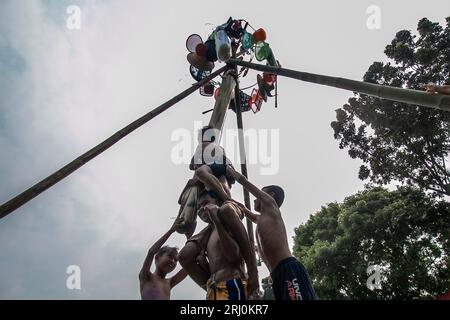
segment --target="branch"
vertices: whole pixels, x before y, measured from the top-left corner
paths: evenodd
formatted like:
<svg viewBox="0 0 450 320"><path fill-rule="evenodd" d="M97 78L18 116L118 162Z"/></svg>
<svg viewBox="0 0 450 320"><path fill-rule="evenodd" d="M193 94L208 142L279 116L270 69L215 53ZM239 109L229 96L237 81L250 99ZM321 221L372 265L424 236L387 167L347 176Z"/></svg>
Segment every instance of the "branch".
<svg viewBox="0 0 450 320"><path fill-rule="evenodd" d="M436 181L439 186L440 187L444 190L446 190L446 187L443 181L438 172L434 170L434 167L437 167L442 170L442 168L437 164L433 158L434 157L429 157L423 152L421 152L421 155L422 155L424 159L426 159L430 160L434 165L435 166L429 166L426 160L423 160L422 157L420 158L421 162L425 165L432 175ZM447 177L447 173L445 172L444 171L444 176ZM426 141L426 143L429 147L428 141Z"/></svg>
<svg viewBox="0 0 450 320"><path fill-rule="evenodd" d="M448 173L446 165L444 156L442 154L441 156L443 167L445 171L446 183L449 184L450 182L450 177Z"/></svg>
<svg viewBox="0 0 450 320"><path fill-rule="evenodd" d="M426 154L424 152L420 152L419 155L419 161L426 167L437 184L442 190L439 190L441 191L435 189L430 186L427 187L427 189L433 190L440 193L447 194L445 185L442 182L442 180L437 172L432 169L424 159L428 158ZM409 140L404 136L406 135L401 135L401 138L405 146L407 147L412 143L410 138ZM409 175L406 176L408 176L414 181L420 185L420 181L416 179ZM407 149L410 149L413 153L417 153L415 151L410 148Z"/></svg>
<svg viewBox="0 0 450 320"><path fill-rule="evenodd" d="M448 175L448 174L443 167L439 165L439 164L435 162L434 157L427 157L433 164L435 166L442 172L446 175ZM426 145L430 148L432 147L429 142L430 141L425 141ZM444 164L445 166L445 163Z"/></svg>
<svg viewBox="0 0 450 320"><path fill-rule="evenodd" d="M439 175L433 168L434 167L429 166L425 160L421 159L421 161L426 167L434 178L434 179L440 187L444 190L445 190L445 186L442 182L442 180Z"/></svg>
<svg viewBox="0 0 450 320"><path fill-rule="evenodd" d="M431 185L426 186L428 187L423 187L424 189L431 190L437 192L441 194L450 195L445 191L433 188ZM407 174L406 176L409 180L410 179L415 182L420 186L421 185L421 181L416 178L412 176Z"/></svg>

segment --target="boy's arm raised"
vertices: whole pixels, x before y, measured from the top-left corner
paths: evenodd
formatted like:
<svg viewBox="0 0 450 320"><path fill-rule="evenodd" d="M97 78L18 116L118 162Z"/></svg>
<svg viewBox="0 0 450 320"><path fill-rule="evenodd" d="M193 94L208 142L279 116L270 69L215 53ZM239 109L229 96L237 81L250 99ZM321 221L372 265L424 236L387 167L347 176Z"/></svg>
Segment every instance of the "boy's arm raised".
<svg viewBox="0 0 450 320"><path fill-rule="evenodd" d="M188 273L183 269L182 269L176 273L175 276L174 276L170 279L170 283L171 287L172 288L182 281L187 277Z"/></svg>
<svg viewBox="0 0 450 320"><path fill-rule="evenodd" d="M254 196L262 201L273 203L275 202L273 198L268 194L260 189L256 186L250 182L248 180L245 176L235 170L230 166L227 166L227 174L231 175L235 180L239 183L249 192Z"/></svg>
<svg viewBox="0 0 450 320"><path fill-rule="evenodd" d="M260 216L261 215L257 214L254 213L250 210L243 204L239 202L235 201L236 204L241 208L244 213L245 216L251 221L256 224L257 223Z"/></svg>
<svg viewBox="0 0 450 320"><path fill-rule="evenodd" d="M155 242L149 250L145 259L141 270L139 274L139 277L143 277L148 278L150 274L150 268L153 262L155 254L157 253L160 248L161 248L171 235L171 234L175 232L179 225L182 221L182 218L178 218L180 219L175 220L174 224L171 227L157 242Z"/></svg>

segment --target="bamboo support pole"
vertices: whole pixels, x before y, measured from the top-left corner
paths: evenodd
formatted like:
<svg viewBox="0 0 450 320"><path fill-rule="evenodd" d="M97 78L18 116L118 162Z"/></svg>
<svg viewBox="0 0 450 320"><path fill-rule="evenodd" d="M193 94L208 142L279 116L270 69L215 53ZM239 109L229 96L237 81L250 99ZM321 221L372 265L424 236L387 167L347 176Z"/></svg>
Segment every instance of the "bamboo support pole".
<svg viewBox="0 0 450 320"><path fill-rule="evenodd" d="M3 218L57 183L68 176L72 173L91 160L105 151L126 136L183 99L220 74L230 68L229 66L224 66L213 73L201 81L198 82L166 102L149 112L117 132L99 144L49 176L0 206L0 219Z"/></svg>
<svg viewBox="0 0 450 320"><path fill-rule="evenodd" d="M443 110L450 111L450 95L434 94L423 91L408 89L387 86L342 78L303 72L282 68L263 65L251 63L234 59L229 59L226 63L247 67L259 71L266 72L299 80L338 88L389 100Z"/></svg>

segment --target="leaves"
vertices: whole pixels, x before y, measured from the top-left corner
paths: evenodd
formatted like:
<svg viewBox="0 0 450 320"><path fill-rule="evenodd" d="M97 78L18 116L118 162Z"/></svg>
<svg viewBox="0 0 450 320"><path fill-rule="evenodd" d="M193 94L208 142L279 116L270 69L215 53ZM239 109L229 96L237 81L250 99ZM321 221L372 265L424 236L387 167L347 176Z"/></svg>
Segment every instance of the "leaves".
<svg viewBox="0 0 450 320"><path fill-rule="evenodd" d="M348 150L349 157L361 159L365 165L360 167L358 177L363 180L369 179L373 183L381 185L396 181L441 195L450 195L450 175L446 168L446 160L450 147L450 113L376 98L356 93L345 105L336 110L336 120L331 123L335 139L339 140L339 148ZM429 82L442 83L450 83L450 38L449 17L445 28L424 18L418 22L418 37L407 30L399 31L390 44L386 46L385 53L394 62L374 62L364 76L364 81L397 87L404 87L421 90L423 85Z"/></svg>
<svg viewBox="0 0 450 320"><path fill-rule="evenodd" d="M375 187L358 193L345 199L342 204L332 203L323 207L304 224L295 229L294 246L294 255L298 257L309 271L318 296L323 299L400 299L433 298L447 291L450 286L450 218L450 205L443 201L436 201L426 195L420 190L403 187L391 192L379 187ZM366 287L367 269L371 265L379 265L382 271L381 289L372 291Z"/></svg>

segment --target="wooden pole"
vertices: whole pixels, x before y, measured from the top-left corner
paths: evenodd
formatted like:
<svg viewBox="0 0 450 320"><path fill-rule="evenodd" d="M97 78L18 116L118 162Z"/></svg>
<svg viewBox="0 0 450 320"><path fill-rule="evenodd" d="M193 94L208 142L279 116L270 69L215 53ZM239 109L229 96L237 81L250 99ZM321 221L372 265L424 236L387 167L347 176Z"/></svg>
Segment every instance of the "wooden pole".
<svg viewBox="0 0 450 320"><path fill-rule="evenodd" d="M236 84L236 81L233 75L229 73L226 73L222 82L219 89L219 94L215 103L214 107L213 112L210 119L209 125L221 132L224 122L225 118L231 99L233 90Z"/></svg>
<svg viewBox="0 0 450 320"><path fill-rule="evenodd" d="M237 122L238 131L239 149L241 168L241 173L248 179L248 174L246 162L246 154L244 136L243 129L242 110L240 109L240 105L241 101L239 93L239 85L237 82L235 89L235 99ZM251 221L252 220L246 219L247 225L247 229L248 235L253 249L254 248L255 242L253 230L253 225ZM244 198L245 206L251 211L251 206L249 193L244 187L243 189Z"/></svg>
<svg viewBox="0 0 450 320"><path fill-rule="evenodd" d="M221 137L222 129L231 98L231 94L236 83L234 76L227 72L224 77L224 79L220 85L219 94L215 103L209 124L211 126L215 129L219 130L219 136L216 143L219 143ZM178 216L179 217L183 218L183 225L182 230L179 230L180 233L191 228L195 222L197 209L196 206L197 193L198 189L195 185L184 189L179 199L185 199L180 202L181 207ZM194 162L199 152L204 153L201 142L197 147L191 160L190 170L194 170Z"/></svg>
<svg viewBox="0 0 450 320"><path fill-rule="evenodd" d="M256 70L284 76L295 79L338 88L352 91L380 98L399 102L427 107L446 111L450 111L450 95L433 94L423 91L393 87L342 78L328 76L303 72L282 68L263 65L251 63L234 59L229 59L226 63L247 67Z"/></svg>
<svg viewBox="0 0 450 320"><path fill-rule="evenodd" d="M225 65L201 81L198 82L166 102L141 117L117 132L73 161L20 194L0 206L0 219L4 217L31 200L63 179L100 154L105 151L123 138L172 106L194 92L202 86L231 67Z"/></svg>
<svg viewBox="0 0 450 320"><path fill-rule="evenodd" d="M240 156L241 172L246 178L248 178L248 174L246 162L246 154L243 127L242 111L240 107L241 101L239 93L240 92L238 83L236 83L235 90L235 99L236 113L238 133L239 151ZM247 219L247 229L250 240L253 248L255 243L253 231L253 226L251 220ZM249 193L244 187L243 189L244 199L245 205L250 211L251 207Z"/></svg>
<svg viewBox="0 0 450 320"><path fill-rule="evenodd" d="M238 133L239 153L240 157L241 173L248 179L248 175L246 161L246 156L245 143L243 129L243 124L239 83L240 82L236 81L235 90L234 88L235 93L234 104L235 104L237 123ZM256 264L255 242L252 221L248 218L246 218L247 231L250 242L253 258ZM251 211L251 206L249 192L243 187L244 202L245 206ZM235 66L235 71L237 76L237 66Z"/></svg>

